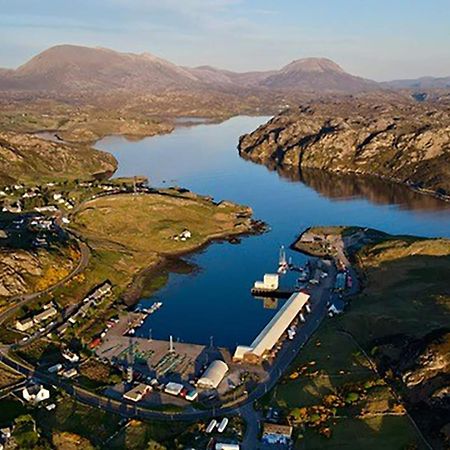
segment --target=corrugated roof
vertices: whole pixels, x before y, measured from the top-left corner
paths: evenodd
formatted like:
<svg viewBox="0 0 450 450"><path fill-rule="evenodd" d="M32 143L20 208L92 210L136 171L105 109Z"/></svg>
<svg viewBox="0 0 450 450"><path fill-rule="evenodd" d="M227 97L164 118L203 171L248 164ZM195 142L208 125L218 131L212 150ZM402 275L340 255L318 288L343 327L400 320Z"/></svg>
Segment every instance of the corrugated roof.
<svg viewBox="0 0 450 450"><path fill-rule="evenodd" d="M250 352L260 357L267 351L272 349L286 330L308 301L310 297L309 295L303 292L299 292L292 295L256 338L250 346L254 349Z"/></svg>

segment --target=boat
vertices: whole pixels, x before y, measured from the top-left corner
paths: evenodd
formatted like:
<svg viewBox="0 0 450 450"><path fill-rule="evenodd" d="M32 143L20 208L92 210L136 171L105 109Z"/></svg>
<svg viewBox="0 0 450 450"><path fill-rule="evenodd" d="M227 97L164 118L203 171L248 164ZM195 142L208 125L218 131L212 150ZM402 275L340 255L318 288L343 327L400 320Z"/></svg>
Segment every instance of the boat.
<svg viewBox="0 0 450 450"><path fill-rule="evenodd" d="M282 245L280 248L279 258L278 271L276 271L280 274L286 274L289 268L289 265L286 258L286 254L284 246Z"/></svg>

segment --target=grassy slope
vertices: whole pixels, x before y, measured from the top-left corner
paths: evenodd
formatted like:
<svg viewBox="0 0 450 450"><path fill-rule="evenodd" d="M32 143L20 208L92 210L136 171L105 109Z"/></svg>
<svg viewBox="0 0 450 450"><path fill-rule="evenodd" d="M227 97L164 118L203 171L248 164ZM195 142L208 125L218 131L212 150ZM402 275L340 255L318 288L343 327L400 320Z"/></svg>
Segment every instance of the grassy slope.
<svg viewBox="0 0 450 450"><path fill-rule="evenodd" d="M304 373L294 380L286 378L265 401L288 411L298 407L322 404L324 396L331 393L343 396L353 391L360 392L360 400L337 410L340 418L330 423L334 435L330 440L310 429L306 431L305 439L298 439L297 448L374 448L399 449L415 442L420 448L421 444L406 415L394 415L401 410L387 385L368 387L379 379L353 339L342 331L350 331L356 338L357 342L369 351L373 348L373 339L400 333L420 337L434 329L447 326L450 318L450 294L448 284L448 275L450 268L450 241L412 238L408 237L392 237L360 250L356 257L364 273L366 287L361 295L354 299L344 316L326 321L314 338L302 351L291 370ZM366 417L359 417L362 411Z"/></svg>
<svg viewBox="0 0 450 450"><path fill-rule="evenodd" d="M237 218L238 213L247 213L247 209L236 205L217 206L207 199L200 197L194 198L178 195L168 195L153 194L149 195L125 195L101 198L88 203L75 215L73 222L74 228L87 239L97 253L94 263L98 265L98 270L109 268L111 279L119 284L130 281L136 273L157 263L164 256L173 256L196 249L212 238L240 233L247 231L249 223L248 219ZM185 229L192 231L192 238L184 242L174 240L172 236L180 234Z"/></svg>
<svg viewBox="0 0 450 450"><path fill-rule="evenodd" d="M47 250L37 250L33 251L16 249L3 249L0 253L0 268L2 272L2 279L0 283L0 311L10 305L10 296L14 295L23 294L44 290L50 286L55 284L69 274L78 263L79 255L72 247L68 248L60 246Z"/></svg>

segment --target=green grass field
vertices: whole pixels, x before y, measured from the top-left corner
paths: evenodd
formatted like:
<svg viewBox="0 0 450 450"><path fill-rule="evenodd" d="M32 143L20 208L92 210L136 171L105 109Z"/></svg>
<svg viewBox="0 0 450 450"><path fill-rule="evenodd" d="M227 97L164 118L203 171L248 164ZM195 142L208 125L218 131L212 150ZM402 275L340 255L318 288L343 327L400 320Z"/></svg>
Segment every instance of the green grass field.
<svg viewBox="0 0 450 450"><path fill-rule="evenodd" d="M357 450L361 449L368 450L408 450L406 449L424 450L427 448L417 439L415 431L407 420L402 416L381 416L368 419L356 419L350 418L336 419L336 423L333 427L333 433L331 438L327 438L319 435L313 431L307 431L302 438L298 439L294 448L297 450Z"/></svg>
<svg viewBox="0 0 450 450"><path fill-rule="evenodd" d="M63 396L61 400L57 404L57 408L49 412L44 409L39 409L36 413L37 424L49 435L54 431L65 431L77 434L88 439L95 445L99 445L111 436L119 427L120 417L106 412L96 408L92 408L77 402L67 396Z"/></svg>
<svg viewBox="0 0 450 450"><path fill-rule="evenodd" d="M387 449L420 448L423 444L390 388L373 369L369 361L361 350L361 346L370 355L378 351L375 340L400 334L419 339L431 331L445 327L450 323L450 287L447 280L450 269L450 241L446 240L388 236L382 242L370 245L359 251L356 258L364 276L364 291L353 299L344 315L331 319L327 318L318 331L302 350L288 373L272 392L261 401L262 406L275 406L288 415L293 413L306 418L305 432L300 424L296 430L305 437L297 439L296 449L326 449L383 448ZM327 402L331 395L341 399L341 404L330 406ZM331 438L324 437L328 428L331 432Z"/></svg>

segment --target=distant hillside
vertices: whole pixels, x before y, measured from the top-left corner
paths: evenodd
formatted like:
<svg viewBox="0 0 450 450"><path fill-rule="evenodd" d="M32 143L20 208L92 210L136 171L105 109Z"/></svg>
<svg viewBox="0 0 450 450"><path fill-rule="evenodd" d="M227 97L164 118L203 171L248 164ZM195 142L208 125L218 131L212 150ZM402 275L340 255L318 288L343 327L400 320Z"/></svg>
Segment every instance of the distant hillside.
<svg viewBox="0 0 450 450"><path fill-rule="evenodd" d="M62 143L49 141L30 135L7 132L0 132L0 184L5 184L17 181L30 181L87 178L97 175L114 172L118 164L112 155L84 146L69 145Z"/></svg>
<svg viewBox="0 0 450 450"><path fill-rule="evenodd" d="M150 91L174 86L181 87L188 87L197 80L186 70L169 62L146 53L139 55L118 52L101 48L91 48L69 45L60 45L46 50L15 70L0 74L0 89L12 89L38 91L110 90L118 89L141 90Z"/></svg>
<svg viewBox="0 0 450 450"><path fill-rule="evenodd" d="M45 50L15 70L0 70L0 90L56 93L60 96L92 92L96 94L118 90L141 92L159 92L169 89L199 90L204 89L234 89L249 88L267 90L287 90L333 92L352 92L377 89L378 83L348 74L331 60L320 58L310 58L297 60L276 71L237 73L206 66L194 68L180 67L170 62L147 53L140 54L124 53L102 48L91 48L72 45L60 45Z"/></svg>
<svg viewBox="0 0 450 450"><path fill-rule="evenodd" d="M381 84L384 86L393 89L418 89L422 90L427 89L445 89L450 88L450 76L446 77L425 77L414 79L409 79L395 80L383 83Z"/></svg>

